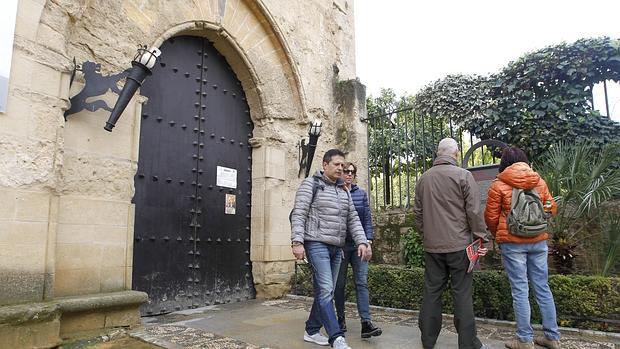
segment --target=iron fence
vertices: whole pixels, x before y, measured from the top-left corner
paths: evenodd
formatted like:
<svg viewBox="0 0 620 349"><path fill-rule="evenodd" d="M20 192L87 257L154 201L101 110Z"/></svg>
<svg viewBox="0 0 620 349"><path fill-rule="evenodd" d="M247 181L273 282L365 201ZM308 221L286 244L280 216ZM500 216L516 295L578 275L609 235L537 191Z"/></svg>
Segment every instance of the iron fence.
<svg viewBox="0 0 620 349"><path fill-rule="evenodd" d="M454 138L459 143L461 164L465 152L480 140L472 134L448 118L416 115L411 106L396 110L372 115L362 121L367 122L368 146L368 167L369 171L368 184L369 197L372 207L376 210L401 208L405 209L412 206L415 184L422 173L431 167L436 155L436 148L438 143L442 138L449 137ZM497 148L484 146L474 151L466 167L475 167L498 163L500 155Z"/></svg>

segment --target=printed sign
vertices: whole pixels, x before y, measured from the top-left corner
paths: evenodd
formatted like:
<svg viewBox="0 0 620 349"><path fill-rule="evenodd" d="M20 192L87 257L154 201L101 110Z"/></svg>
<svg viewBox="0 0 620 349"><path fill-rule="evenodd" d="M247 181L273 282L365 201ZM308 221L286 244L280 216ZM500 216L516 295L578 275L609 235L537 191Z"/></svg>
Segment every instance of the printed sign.
<svg viewBox="0 0 620 349"><path fill-rule="evenodd" d="M472 174L474 178L479 186L481 199L481 204L483 208L486 204L489 189L498 172L499 165L485 165L471 168L467 168Z"/></svg>
<svg viewBox="0 0 620 349"><path fill-rule="evenodd" d="M226 194L225 197L225 214L229 214L233 215L236 214L236 195L230 194Z"/></svg>
<svg viewBox="0 0 620 349"><path fill-rule="evenodd" d="M230 188L237 189L237 170L235 169L217 166L217 175L216 184L217 186Z"/></svg>
<svg viewBox="0 0 620 349"><path fill-rule="evenodd" d="M9 80L11 65L14 37L14 32L16 20L18 0L3 0L0 13L0 112L6 112L7 102L8 98Z"/></svg>

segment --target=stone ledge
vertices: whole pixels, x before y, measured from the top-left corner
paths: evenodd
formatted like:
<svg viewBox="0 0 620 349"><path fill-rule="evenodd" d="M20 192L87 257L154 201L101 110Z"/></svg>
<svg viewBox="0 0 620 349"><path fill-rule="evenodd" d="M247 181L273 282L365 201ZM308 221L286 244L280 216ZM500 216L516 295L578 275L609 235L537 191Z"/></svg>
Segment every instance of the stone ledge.
<svg viewBox="0 0 620 349"><path fill-rule="evenodd" d="M53 301L59 305L62 313L83 312L95 310L133 306L138 306L147 301L148 297L146 293L138 291L119 291L121 292L104 293L83 295L81 296L73 296L58 298Z"/></svg>
<svg viewBox="0 0 620 349"><path fill-rule="evenodd" d="M0 306L0 324L20 325L26 323L34 323L52 321L60 317L60 305L53 303L29 303L25 304Z"/></svg>
<svg viewBox="0 0 620 349"><path fill-rule="evenodd" d="M93 330L101 330L105 328L126 327L132 328L139 325L140 319L138 307L147 300L147 293L135 291L119 291L121 292L104 293L65 297L54 299L47 302L21 304L0 306L0 348L49 348L56 347L60 342L61 338L69 338L84 331Z"/></svg>

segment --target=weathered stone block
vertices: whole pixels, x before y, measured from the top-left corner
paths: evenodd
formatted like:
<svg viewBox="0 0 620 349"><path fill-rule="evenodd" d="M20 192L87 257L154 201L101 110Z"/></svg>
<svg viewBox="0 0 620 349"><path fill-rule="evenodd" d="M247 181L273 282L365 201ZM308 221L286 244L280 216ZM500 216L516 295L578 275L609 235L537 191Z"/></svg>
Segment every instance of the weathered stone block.
<svg viewBox="0 0 620 349"><path fill-rule="evenodd" d="M15 218L16 204L16 200L18 195L17 191L5 188L0 188L0 202L2 203L0 206L0 221L8 220L12 220Z"/></svg>
<svg viewBox="0 0 620 349"><path fill-rule="evenodd" d="M65 270L86 268L99 269L103 261L103 253L101 245L89 243L85 243L81 244L57 244L56 253L56 266L57 270Z"/></svg>
<svg viewBox="0 0 620 349"><path fill-rule="evenodd" d="M57 229L57 237L56 244L90 244L96 241L97 234L95 232L95 228L100 226L87 225L83 224L58 224Z"/></svg>
<svg viewBox="0 0 620 349"><path fill-rule="evenodd" d="M65 147L76 151L93 153L103 158L131 159L133 151L135 110L138 98L134 97L121 116L113 132L111 133L103 131L103 126L111 113L103 109L92 112L84 110L70 116L65 128ZM104 99L111 108L114 104L118 96L109 92ZM99 132L93 132L93 130L99 130Z"/></svg>
<svg viewBox="0 0 620 349"><path fill-rule="evenodd" d="M47 222L49 218L50 200L50 194L41 192L30 192L22 191L16 199L16 205L15 220L30 221Z"/></svg>
<svg viewBox="0 0 620 349"><path fill-rule="evenodd" d="M140 325L140 314L136 306L135 307L127 308L114 309L106 312L105 317L105 328L118 327L128 327L133 328Z"/></svg>
<svg viewBox="0 0 620 349"><path fill-rule="evenodd" d="M60 95L61 85L60 87L61 79L61 72L53 68L46 65L35 62L32 63L32 76L35 77L30 85L31 90L45 95L57 97Z"/></svg>
<svg viewBox="0 0 620 349"><path fill-rule="evenodd" d="M0 291L0 305L5 304L11 304L23 302L32 302L41 301L43 298L44 276L44 272L29 272L22 269L8 269L4 260L0 260Z"/></svg>
<svg viewBox="0 0 620 349"><path fill-rule="evenodd" d="M256 294L256 299L273 299L280 298L290 292L290 284L255 284Z"/></svg>
<svg viewBox="0 0 620 349"><path fill-rule="evenodd" d="M117 267L125 267L126 255L126 247L124 243L122 244L108 244L102 245L103 249L102 253L103 259L101 265L102 268Z"/></svg>
<svg viewBox="0 0 620 349"><path fill-rule="evenodd" d="M0 147L2 150L0 153L0 186L12 188L19 187L30 187L32 191L39 187L47 185L54 186L55 166L54 167L57 143L49 141L39 141L28 139L20 139L0 134Z"/></svg>
<svg viewBox="0 0 620 349"><path fill-rule="evenodd" d="M278 179L281 180L285 180L286 176L286 171L283 170L286 168L286 161L285 153L282 149L271 147L267 147L265 156L265 177Z"/></svg>
<svg viewBox="0 0 620 349"><path fill-rule="evenodd" d="M101 329L105 327L105 323L106 317L104 312L79 312L75 313L71 312L69 313L63 313L61 319L60 336L64 338L68 338L70 334L75 334L81 332L97 329Z"/></svg>
<svg viewBox="0 0 620 349"><path fill-rule="evenodd" d="M41 15L45 4L40 1L28 0L18 1L18 7L15 28L15 33L27 39L35 41Z"/></svg>
<svg viewBox="0 0 620 349"><path fill-rule="evenodd" d="M129 202L100 200L82 197L70 196L64 196L60 198L59 223L76 224L108 225L127 226L128 220L127 213Z"/></svg>
<svg viewBox="0 0 620 349"><path fill-rule="evenodd" d="M38 29L36 36L38 37L35 39L46 47L57 52L61 53L65 53L66 49L66 38L63 33L58 32L58 31L46 24L42 23L41 24Z"/></svg>
<svg viewBox="0 0 620 349"><path fill-rule="evenodd" d="M34 273L36 274L43 273L44 267L46 246L45 241L41 241L35 244L23 244L15 241L11 241L7 243L0 243L0 268L7 271L14 271L16 272L22 270L26 273Z"/></svg>
<svg viewBox="0 0 620 349"><path fill-rule="evenodd" d="M132 289L132 275L133 269L131 265L125 268L125 280L124 289L128 289L126 290Z"/></svg>
<svg viewBox="0 0 620 349"><path fill-rule="evenodd" d="M268 245L267 244L264 248L264 259L267 261L274 261L281 260L281 251L280 246Z"/></svg>
<svg viewBox="0 0 620 349"><path fill-rule="evenodd" d="M119 267L106 267L101 269L101 292L108 292L123 291L125 284L125 274L126 268L123 266Z"/></svg>
<svg viewBox="0 0 620 349"><path fill-rule="evenodd" d="M58 318L50 321L26 324L14 326L5 324L0 325L0 348L9 348L13 349L28 348L53 348L60 344L59 332L60 324Z"/></svg>
<svg viewBox="0 0 620 349"><path fill-rule="evenodd" d="M48 222L30 222L8 221L0 223L0 243L10 244L14 243L22 245L42 245L45 243L48 231ZM29 251L29 248L22 246L22 247Z"/></svg>
<svg viewBox="0 0 620 349"><path fill-rule="evenodd" d="M69 152L65 154L64 165L62 170L63 182L59 185L64 194L75 195L92 196L96 195L100 198L107 198L113 200L126 200L128 203L133 193L133 176L135 173L135 168L131 161L99 157L95 155L83 153L79 154Z"/></svg>
<svg viewBox="0 0 620 349"><path fill-rule="evenodd" d="M260 262L265 260L264 251L264 245L258 245L253 243L250 248L250 259L254 262ZM255 274L253 270L254 277L256 278L256 272Z"/></svg>
<svg viewBox="0 0 620 349"><path fill-rule="evenodd" d="M64 296L90 294L100 292L100 268L86 269L87 268L79 269L61 269L57 268L55 276L54 295L60 297Z"/></svg>

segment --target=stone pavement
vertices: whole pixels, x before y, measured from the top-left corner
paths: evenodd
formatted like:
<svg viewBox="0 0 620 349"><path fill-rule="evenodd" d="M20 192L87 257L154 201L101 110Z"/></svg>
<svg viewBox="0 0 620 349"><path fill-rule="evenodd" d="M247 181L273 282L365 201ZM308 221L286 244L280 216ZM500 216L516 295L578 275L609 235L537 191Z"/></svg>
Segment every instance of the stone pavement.
<svg viewBox="0 0 620 349"><path fill-rule="evenodd" d="M311 298L290 296L281 300L267 301L254 300L241 303L233 303L177 312L157 317L143 318L144 327L130 333L131 336L168 349L261 349L320 349L320 346L303 342L303 329L311 304ZM417 324L417 312L376 307L372 309L373 321L383 329L383 335L367 340L362 340L359 335L360 328L354 304L347 304L347 313L349 330L347 340L353 349L383 348L388 349L422 349ZM620 349L620 335L563 329L563 349ZM505 322L489 321L481 319L478 323L479 336L484 343L495 349L504 348L503 341L513 336L513 324ZM436 349L456 348L456 332L448 315L444 324Z"/></svg>

